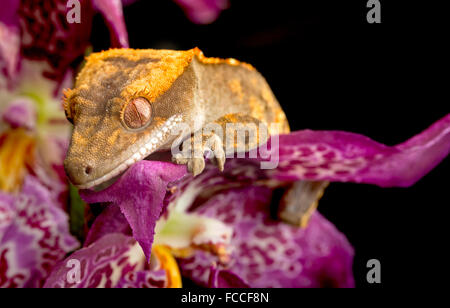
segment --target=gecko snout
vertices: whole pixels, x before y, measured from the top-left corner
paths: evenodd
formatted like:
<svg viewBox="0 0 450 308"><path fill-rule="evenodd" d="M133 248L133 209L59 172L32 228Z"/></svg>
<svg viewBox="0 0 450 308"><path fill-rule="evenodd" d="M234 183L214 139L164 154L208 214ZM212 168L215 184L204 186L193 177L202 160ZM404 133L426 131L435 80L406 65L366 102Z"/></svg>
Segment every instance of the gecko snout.
<svg viewBox="0 0 450 308"><path fill-rule="evenodd" d="M92 164L86 162L82 162L74 161L67 157L64 162L64 168L67 175L71 182L75 185L81 185L90 181L95 177L95 169Z"/></svg>

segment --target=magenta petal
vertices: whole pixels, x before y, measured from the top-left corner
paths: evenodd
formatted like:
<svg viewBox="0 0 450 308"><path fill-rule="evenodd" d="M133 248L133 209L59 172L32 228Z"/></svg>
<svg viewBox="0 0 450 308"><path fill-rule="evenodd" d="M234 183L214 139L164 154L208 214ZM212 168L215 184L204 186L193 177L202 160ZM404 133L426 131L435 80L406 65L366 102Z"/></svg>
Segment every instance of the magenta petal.
<svg viewBox="0 0 450 308"><path fill-rule="evenodd" d="M298 179L364 183L388 187L398 186L403 187L413 185L450 153L450 113L426 130L403 144L390 147L376 142L366 137L357 134L335 131L316 131L304 130L281 136L279 142L279 152L280 168L268 171L268 177L284 180L291 180Z"/></svg>
<svg viewBox="0 0 450 308"><path fill-rule="evenodd" d="M69 252L78 247L77 241L69 234L68 217L57 205L56 201L52 198L51 193L34 178L29 176L25 181L21 193L17 196L13 197L0 193L0 287L41 287L53 267Z"/></svg>
<svg viewBox="0 0 450 308"><path fill-rule="evenodd" d="M20 4L20 0L9 0L2 4L2 8L0 11L0 70L4 68L8 76L13 77L17 69L20 52L20 34L19 19L17 13Z"/></svg>
<svg viewBox="0 0 450 308"><path fill-rule="evenodd" d="M129 45L128 40L128 36L124 19L123 14L122 0L92 0L95 6L101 13L104 17L110 30L111 36L111 43L112 47L120 47L127 48Z"/></svg>
<svg viewBox="0 0 450 308"><path fill-rule="evenodd" d="M90 245L104 236L111 233L119 233L127 235L131 235L131 230L129 225L125 217L121 212L119 206L115 204L112 204L107 206L95 220L91 227L84 243L85 248Z"/></svg>
<svg viewBox="0 0 450 308"><path fill-rule="evenodd" d="M185 13L190 20L195 23L202 24L207 24L212 22L216 20L222 10L228 8L229 4L229 0L175 0L183 9Z"/></svg>
<svg viewBox="0 0 450 308"><path fill-rule="evenodd" d="M50 65L49 69L43 72L44 77L60 82L63 79L67 71L76 59L84 54L89 42L94 11L90 0L82 0L78 1L80 10L80 23L68 23L67 16L72 7L67 7L67 1L51 0L46 1L22 1L18 13L20 20L22 40L21 41L21 54L26 58L37 61L45 61ZM47 16L47 18L42 18L42 16Z"/></svg>
<svg viewBox="0 0 450 308"><path fill-rule="evenodd" d="M209 288L247 288L250 286L243 281L240 277L231 271L218 269L215 267L210 268L210 275L208 285Z"/></svg>
<svg viewBox="0 0 450 308"><path fill-rule="evenodd" d="M167 275L164 269L154 270L150 271L150 270L143 271L131 272L121 278L116 287L117 288L165 288L168 284Z"/></svg>
<svg viewBox="0 0 450 308"><path fill-rule="evenodd" d="M0 193L0 234L4 234L5 231L10 225L13 221L16 215L14 208L14 197L12 196Z"/></svg>
<svg viewBox="0 0 450 308"><path fill-rule="evenodd" d="M116 183L104 190L99 192L87 191L82 191L81 196L87 203L110 202L119 206L123 214L126 218L132 229L134 237L142 247L148 260L150 257L154 234L154 229L156 222L159 218L163 207L163 200L166 194L167 184L182 177L186 172L186 167L164 162L154 161L140 161L132 166Z"/></svg>
<svg viewBox="0 0 450 308"><path fill-rule="evenodd" d="M45 288L66 287L91 288L96 287L116 287L120 280L124 277L136 271L140 271L145 269L145 259L140 249L136 250L136 242L133 238L120 234L110 234L103 237L87 248L83 248L75 252L57 266L54 269L44 285ZM143 258L138 257L139 252ZM79 269L77 278L77 268Z"/></svg>
<svg viewBox="0 0 450 308"><path fill-rule="evenodd" d="M233 275L241 278L243 282L251 287L353 287L354 283L352 269L353 249L344 235L339 232L333 225L317 212L313 214L307 227L303 229L295 227L273 220L270 216L270 203L272 195L271 189L266 187L251 187L232 190L218 194L193 211L197 214L217 219L233 227L235 232L230 244L232 255L229 262L223 265L221 269L230 271ZM211 267L218 263L217 257L202 251L198 251L193 257L179 260L183 275L204 286L211 284Z"/></svg>

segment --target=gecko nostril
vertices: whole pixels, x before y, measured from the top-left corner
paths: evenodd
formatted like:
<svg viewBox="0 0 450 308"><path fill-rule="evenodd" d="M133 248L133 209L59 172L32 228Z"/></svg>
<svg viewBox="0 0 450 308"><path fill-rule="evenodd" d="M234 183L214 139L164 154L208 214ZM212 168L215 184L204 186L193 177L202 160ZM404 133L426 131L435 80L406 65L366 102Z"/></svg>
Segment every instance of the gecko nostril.
<svg viewBox="0 0 450 308"><path fill-rule="evenodd" d="M86 165L85 172L88 176L92 171L92 168L89 164L87 167Z"/></svg>

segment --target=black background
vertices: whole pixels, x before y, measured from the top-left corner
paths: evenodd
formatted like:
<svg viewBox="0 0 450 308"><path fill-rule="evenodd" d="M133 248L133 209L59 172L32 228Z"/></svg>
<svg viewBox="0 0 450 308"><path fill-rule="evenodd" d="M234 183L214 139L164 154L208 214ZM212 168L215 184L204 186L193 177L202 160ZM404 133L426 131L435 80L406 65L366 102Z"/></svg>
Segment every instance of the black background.
<svg viewBox="0 0 450 308"><path fill-rule="evenodd" d="M266 78L287 114L292 130L310 129L344 130L363 134L388 145L399 143L418 133L449 112L448 83L448 38L446 9L426 1L381 1L382 24L367 24L367 0L354 1L282 0L272 1L250 0L232 0L230 8L222 13L217 21L209 25L196 25L190 22L176 4L168 0L142 0L124 8L131 48L155 48L188 49L197 46L203 50L206 56L231 57L253 64ZM342 183L334 183L327 189L318 209L344 233L355 248L354 273L358 287L377 287L366 282L366 262L373 258L381 260L382 286L394 286L433 284L434 275L445 276L448 255L446 251L448 218L444 211L449 204L449 158L414 186L406 189L394 188L384 189L373 186ZM109 35L101 17L96 16L92 40L96 51L109 48Z"/></svg>

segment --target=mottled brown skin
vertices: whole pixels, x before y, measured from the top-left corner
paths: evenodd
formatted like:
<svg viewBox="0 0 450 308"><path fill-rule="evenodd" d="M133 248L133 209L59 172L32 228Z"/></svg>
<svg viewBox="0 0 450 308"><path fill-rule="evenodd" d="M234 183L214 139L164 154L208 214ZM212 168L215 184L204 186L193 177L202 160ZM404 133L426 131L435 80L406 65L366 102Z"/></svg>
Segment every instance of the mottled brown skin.
<svg viewBox="0 0 450 308"><path fill-rule="evenodd" d="M265 79L251 66L232 59L205 58L199 49L184 51L116 49L91 55L76 80L75 88L65 93L65 110L74 127L72 138L65 162L65 169L71 181L76 185L81 185L103 176L126 160L141 147L151 134L172 115L181 114L184 122L194 129L194 122L204 124L215 122L222 124L229 122L279 123L281 134L290 131L284 114ZM137 97L144 97L150 101L152 108L152 123L143 129L131 130L124 126L121 116L126 103ZM174 139L169 139L159 146L158 150L168 150ZM176 162L189 164L188 160L180 160ZM254 146L258 144L255 140L249 140ZM190 166L190 171L195 173L194 166Z"/></svg>

